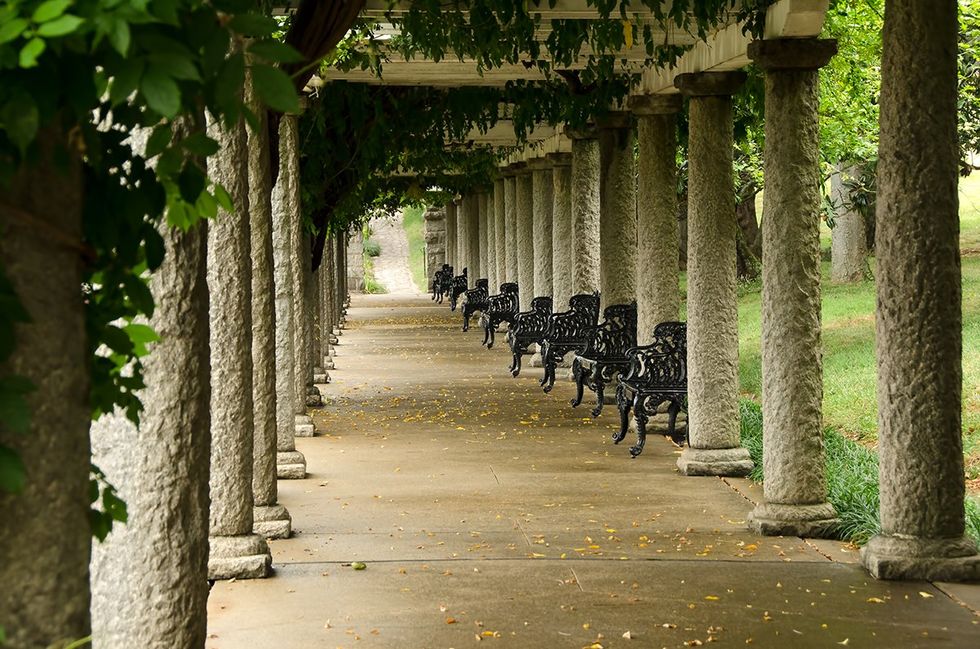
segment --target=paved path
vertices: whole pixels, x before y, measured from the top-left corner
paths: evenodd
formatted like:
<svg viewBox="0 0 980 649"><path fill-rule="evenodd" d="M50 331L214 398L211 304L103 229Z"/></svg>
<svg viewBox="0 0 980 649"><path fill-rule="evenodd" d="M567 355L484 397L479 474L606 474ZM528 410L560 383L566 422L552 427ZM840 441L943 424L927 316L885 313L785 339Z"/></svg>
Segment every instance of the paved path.
<svg viewBox="0 0 980 649"><path fill-rule="evenodd" d="M336 353L337 369L325 393L335 401L314 416L322 436L296 440L312 472L306 481L280 481L280 500L292 512L296 537L272 543L276 575L266 580L216 583L209 598L209 649L239 649L336 647L447 648L659 647L711 646L888 648L980 646L979 618L934 584L876 582L853 562L857 553L841 544L754 536L744 524L759 489L744 481L683 477L674 469L678 449L661 437L651 437L644 454L635 460L608 439L616 420L612 411L593 422L584 407L569 408L572 385L561 382L549 396L536 386L541 370L527 368L518 379L509 378L507 351L480 348L481 332L459 332L459 315L426 299L378 295L356 297ZM956 589L961 597L976 597L977 587ZM352 570L350 562L365 562L365 570Z"/></svg>
<svg viewBox="0 0 980 649"><path fill-rule="evenodd" d="M374 271L376 280L392 295L419 295L419 291L412 278L409 266L409 259L408 240L400 219L384 218L379 218L371 220L372 237L381 247L381 254L374 259Z"/></svg>

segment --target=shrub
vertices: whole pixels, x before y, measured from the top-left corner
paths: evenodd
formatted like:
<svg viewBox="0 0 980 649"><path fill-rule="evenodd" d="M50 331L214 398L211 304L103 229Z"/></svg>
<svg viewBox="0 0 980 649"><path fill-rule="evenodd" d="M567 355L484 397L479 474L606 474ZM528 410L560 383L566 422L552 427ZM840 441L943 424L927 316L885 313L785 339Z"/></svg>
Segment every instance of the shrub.
<svg viewBox="0 0 980 649"><path fill-rule="evenodd" d="M381 252L381 245L372 239L365 239L363 243L363 250L364 254L370 257L378 257Z"/></svg>

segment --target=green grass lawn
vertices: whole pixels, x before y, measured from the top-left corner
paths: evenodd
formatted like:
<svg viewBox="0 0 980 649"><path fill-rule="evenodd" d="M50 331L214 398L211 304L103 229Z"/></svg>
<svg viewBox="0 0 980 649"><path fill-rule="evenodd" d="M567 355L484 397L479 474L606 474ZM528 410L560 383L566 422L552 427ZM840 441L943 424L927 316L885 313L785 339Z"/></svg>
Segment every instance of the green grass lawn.
<svg viewBox="0 0 980 649"><path fill-rule="evenodd" d="M830 265L823 263L822 306L824 357L824 415L826 424L847 436L872 447L877 439L876 375L874 319L875 289L873 280L847 285L835 284L829 280ZM980 478L980 173L961 180L960 186L963 311L963 428L968 478ZM741 287L739 301L740 361L739 365L740 389L744 395L758 401L761 394L760 330L761 326L761 293L758 283ZM826 248L830 245L830 229L821 234Z"/></svg>
<svg viewBox="0 0 980 649"><path fill-rule="evenodd" d="M419 207L406 207L403 211L403 226L407 234L409 251L409 261L412 277L418 289L424 292L428 287L428 280L426 276L425 259L424 221L423 217L424 209Z"/></svg>

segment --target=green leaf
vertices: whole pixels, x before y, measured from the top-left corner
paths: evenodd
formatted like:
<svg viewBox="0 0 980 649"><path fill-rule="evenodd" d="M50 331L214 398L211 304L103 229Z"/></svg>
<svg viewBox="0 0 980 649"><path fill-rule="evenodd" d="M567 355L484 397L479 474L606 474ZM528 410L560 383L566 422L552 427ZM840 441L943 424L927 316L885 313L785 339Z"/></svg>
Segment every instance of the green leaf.
<svg viewBox="0 0 980 649"><path fill-rule="evenodd" d="M234 212L234 207L230 194L225 190L223 186L219 184L215 184L214 189L214 197L219 205L227 212Z"/></svg>
<svg viewBox="0 0 980 649"><path fill-rule="evenodd" d="M155 66L150 66L143 75L140 84L140 89L149 107L156 112L165 117L175 117L180 109L181 101L181 96L179 88L174 80L164 72Z"/></svg>
<svg viewBox="0 0 980 649"><path fill-rule="evenodd" d="M180 193L182 199L191 205L195 204L201 192L205 189L207 182L205 175L199 168L192 164L187 164L181 171L177 180Z"/></svg>
<svg viewBox="0 0 980 649"><path fill-rule="evenodd" d="M165 246L162 237L155 229L151 229L147 234L144 243L147 268L152 272L158 269L164 260L165 254Z"/></svg>
<svg viewBox="0 0 980 649"><path fill-rule="evenodd" d="M23 153L34 139L39 127L39 113L37 105L31 95L23 91L16 91L13 95L0 109L0 125L6 132L8 137Z"/></svg>
<svg viewBox="0 0 980 649"><path fill-rule="evenodd" d="M260 98L266 105L274 110L285 113L300 113L300 103L292 82L287 75L278 69L263 65L252 66L252 76L255 89Z"/></svg>
<svg viewBox="0 0 980 649"><path fill-rule="evenodd" d="M148 352L147 345L151 343L158 342L160 338L153 328L147 325L143 324L132 323L125 326L124 330L127 334L132 342L134 347L135 354L138 358L145 356Z"/></svg>
<svg viewBox="0 0 980 649"><path fill-rule="evenodd" d="M128 336L123 330L114 325L106 325L103 330L101 340L113 351L123 356L127 356L133 352L133 345Z"/></svg>
<svg viewBox="0 0 980 649"><path fill-rule="evenodd" d="M109 42L118 53L123 56L127 56L131 40L131 32L127 20L117 19L114 20L111 28L108 33Z"/></svg>
<svg viewBox="0 0 980 649"><path fill-rule="evenodd" d="M207 219L212 219L216 218L218 210L218 204L214 198L206 191L202 191L199 196L195 204L195 207L200 215Z"/></svg>
<svg viewBox="0 0 980 649"><path fill-rule="evenodd" d="M110 103L114 106L127 100L130 95L137 90L146 63L141 59L130 59L124 63L122 68L116 71L112 79L110 90Z"/></svg>
<svg viewBox="0 0 980 649"><path fill-rule="evenodd" d="M146 159L150 159L161 153L170 143L172 136L172 130L169 122L155 127L147 142L146 149L143 155Z"/></svg>
<svg viewBox="0 0 980 649"><path fill-rule="evenodd" d="M204 132L196 132L181 140L180 145L191 154L203 157L207 157L217 153L220 147L217 141L209 137Z"/></svg>
<svg viewBox="0 0 980 649"><path fill-rule="evenodd" d="M253 43L248 49L249 53L260 58L272 63L290 63L303 61L304 57L296 50L292 47L284 43L274 40L261 40Z"/></svg>
<svg viewBox="0 0 980 649"><path fill-rule="evenodd" d="M36 23L44 23L49 21L62 15L68 7L72 4L72 0L47 0L39 5L32 15L32 21Z"/></svg>
<svg viewBox="0 0 980 649"><path fill-rule="evenodd" d="M42 54L46 47L45 41L37 37L33 37L21 50L19 56L19 65L23 68L30 68L37 65L37 58Z"/></svg>
<svg viewBox="0 0 980 649"><path fill-rule="evenodd" d="M24 19L18 18L0 25L0 44L12 41L22 35L29 25L28 21Z"/></svg>
<svg viewBox="0 0 980 649"><path fill-rule="evenodd" d="M237 14L227 25L236 32L245 36L256 37L267 36L279 29L278 22L273 18L252 13Z"/></svg>
<svg viewBox="0 0 980 649"><path fill-rule="evenodd" d="M139 312L148 316L152 316L154 309L154 302L153 297L145 281L141 278L135 275L125 275L122 282L129 300Z"/></svg>
<svg viewBox="0 0 980 649"><path fill-rule="evenodd" d="M11 494L21 493L26 483L26 471L23 462L19 456L14 450L0 444L0 492L5 492ZM0 643L4 639L0 635Z"/></svg>
<svg viewBox="0 0 980 649"><path fill-rule="evenodd" d="M199 81L201 77L192 60L187 56L173 52L162 52L149 54L149 60L154 66L166 71L167 74L175 79Z"/></svg>
<svg viewBox="0 0 980 649"><path fill-rule="evenodd" d="M40 25L37 31L38 35L46 37L61 37L74 31L84 22L82 18L69 14L65 14L55 19Z"/></svg>

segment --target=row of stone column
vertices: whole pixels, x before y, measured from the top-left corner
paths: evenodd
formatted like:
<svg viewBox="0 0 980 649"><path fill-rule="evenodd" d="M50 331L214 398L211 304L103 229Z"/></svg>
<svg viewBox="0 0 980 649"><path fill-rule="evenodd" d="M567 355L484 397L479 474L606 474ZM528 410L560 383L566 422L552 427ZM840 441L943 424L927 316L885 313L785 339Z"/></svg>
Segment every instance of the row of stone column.
<svg viewBox="0 0 980 649"><path fill-rule="evenodd" d="M272 561L266 539L290 536L291 515L278 501L277 479L300 479L306 477L306 459L295 447L295 436L313 436L315 426L307 408L323 405L316 383L326 384L347 295L345 232L326 239L320 266L313 272L311 235L301 227L297 117L289 114L279 119L279 174L273 187L267 126L247 132L243 122L229 129L209 123L208 133L222 148L208 163L208 171L231 195L235 209L187 232L164 228L167 256L163 266L150 280L157 307L150 323L162 338L144 363L146 387L139 395L145 407L139 432L119 413L102 418L92 427L93 457L128 504L129 519L92 551L92 625L94 641L101 646L203 646L206 622L207 579L266 577ZM255 115L266 115L253 100Z"/></svg>
<svg viewBox="0 0 980 649"><path fill-rule="evenodd" d="M601 289L603 305L638 301L640 344L647 342L656 323L679 317L676 169L676 114L688 98L689 146L687 284L689 443L677 463L684 475L746 475L753 465L739 438L735 194L733 184L732 98L746 78L738 71L679 75L674 83L679 94L632 97L629 112L612 113L593 128L572 132L571 169L561 155L508 166L490 190L494 239L479 237L471 199L463 197L457 216L457 248L447 248L447 257L473 264L477 254L498 261L484 272L494 287L501 281L518 281L523 310L536 295L553 295L556 309L564 308L571 294ZM838 518L827 497L823 443L819 233L820 169L818 130L818 70L837 52L834 40L756 41L748 54L766 73L766 121L762 336L765 497L750 516L750 525L761 533L820 536L832 533ZM976 550L963 536L963 476L959 422L958 375L941 380L944 430L943 443L921 448L898 425L915 428L903 402L926 406L922 397L897 390L931 362L919 361L919 345L882 328L909 324L894 316L879 319L879 336L898 341L878 358L882 376L896 393L879 407L882 432L882 519L886 534L871 541L864 560L878 576L976 574ZM884 276L889 300L918 300ZM921 512L915 501L927 491L941 514ZM943 312L959 322L951 297ZM911 481L894 467L916 474ZM950 368L960 366L951 350ZM901 238L896 228L884 231Z"/></svg>

